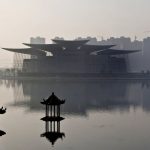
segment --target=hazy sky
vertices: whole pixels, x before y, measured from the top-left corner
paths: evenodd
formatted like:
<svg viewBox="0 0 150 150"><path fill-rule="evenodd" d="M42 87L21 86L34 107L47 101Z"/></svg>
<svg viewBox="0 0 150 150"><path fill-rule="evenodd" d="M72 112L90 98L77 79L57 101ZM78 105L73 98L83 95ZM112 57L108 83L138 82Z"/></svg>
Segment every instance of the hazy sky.
<svg viewBox="0 0 150 150"><path fill-rule="evenodd" d="M25 42L29 42L29 38L32 36L41 36L47 38L47 44L50 40L50 39L56 36L62 36L68 39L72 39L79 36L85 37L88 36L95 36L99 38L102 36L105 38L112 36L129 36L133 38L136 35L140 39L150 35L150 33L144 31L150 31L150 0L0 0L0 47L22 47L21 43ZM12 58L11 54L6 52L0 52L0 59L6 59L6 54L8 59Z"/></svg>

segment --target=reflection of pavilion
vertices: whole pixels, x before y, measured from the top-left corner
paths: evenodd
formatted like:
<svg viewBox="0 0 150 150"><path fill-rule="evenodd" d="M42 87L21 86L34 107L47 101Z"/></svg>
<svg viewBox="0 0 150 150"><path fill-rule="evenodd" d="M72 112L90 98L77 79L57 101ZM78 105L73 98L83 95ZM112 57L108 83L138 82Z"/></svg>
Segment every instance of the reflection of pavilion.
<svg viewBox="0 0 150 150"><path fill-rule="evenodd" d="M45 133L41 134L41 137L46 137L52 144L53 146L57 140L57 139L61 138L62 140L64 136L65 138L65 134L61 132L60 131L60 120L61 122L64 118L60 116L60 105L65 103L65 100L61 100L57 98L54 94L53 92L52 95L46 100L43 99L43 102L40 103L46 106L45 113L46 111L45 115L47 115L43 118L41 120L45 121L45 131L46 129Z"/></svg>
<svg viewBox="0 0 150 150"><path fill-rule="evenodd" d="M46 139L48 139L52 144L53 146L57 140L57 139L61 138L62 140L64 136L65 138L65 133L60 132L60 121L57 121L57 124L56 123L55 121L52 122L51 120L50 125L48 121L46 121L46 132L42 134L41 133L41 137L46 137ZM55 126L57 125L57 127Z"/></svg>

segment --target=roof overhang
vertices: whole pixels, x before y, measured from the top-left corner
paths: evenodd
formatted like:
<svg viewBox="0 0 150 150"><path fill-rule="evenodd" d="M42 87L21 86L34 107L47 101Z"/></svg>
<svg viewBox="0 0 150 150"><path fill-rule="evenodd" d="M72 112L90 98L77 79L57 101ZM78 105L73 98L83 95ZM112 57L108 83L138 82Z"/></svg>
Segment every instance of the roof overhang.
<svg viewBox="0 0 150 150"><path fill-rule="evenodd" d="M99 55L120 55L131 54L132 53L141 52L141 50L122 50L110 49L108 49L106 50L97 51L96 54Z"/></svg>
<svg viewBox="0 0 150 150"><path fill-rule="evenodd" d="M14 48L2 48L2 49L12 52L26 54L40 56L46 56L46 52L32 48L19 48L21 49L17 48L16 49Z"/></svg>
<svg viewBox="0 0 150 150"><path fill-rule="evenodd" d="M84 45L81 47L81 51L82 50L86 52L90 52L89 53L102 50L105 50L115 46L116 45Z"/></svg>

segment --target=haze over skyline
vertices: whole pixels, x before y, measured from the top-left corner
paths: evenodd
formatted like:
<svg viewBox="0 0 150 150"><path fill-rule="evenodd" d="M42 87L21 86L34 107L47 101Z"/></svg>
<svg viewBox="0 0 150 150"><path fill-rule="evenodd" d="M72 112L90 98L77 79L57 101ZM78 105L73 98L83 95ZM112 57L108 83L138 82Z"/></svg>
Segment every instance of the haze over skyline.
<svg viewBox="0 0 150 150"><path fill-rule="evenodd" d="M67 39L73 39L79 36L85 37L88 36L93 36L98 38L102 37L107 38L111 36L119 37L120 36L125 36L133 38L135 35L140 39L150 35L149 31L150 29L150 18L148 18L150 1L146 0L110 0L73 0L62 0L64 1L56 0L25 0L27 1L19 0L1 0L0 5L0 18L1 22L0 29L0 47L22 47L21 43L25 42L29 42L29 38L32 36L41 36L47 38L47 43L51 41L49 40L57 36L65 37ZM6 52L1 52L0 57L4 59L8 59L12 58L12 53Z"/></svg>

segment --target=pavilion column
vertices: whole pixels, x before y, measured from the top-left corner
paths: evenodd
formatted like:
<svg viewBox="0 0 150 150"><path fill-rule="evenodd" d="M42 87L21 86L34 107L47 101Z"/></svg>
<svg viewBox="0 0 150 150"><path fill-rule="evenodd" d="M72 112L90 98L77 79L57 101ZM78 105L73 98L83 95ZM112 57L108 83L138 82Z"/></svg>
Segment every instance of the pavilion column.
<svg viewBox="0 0 150 150"><path fill-rule="evenodd" d="M51 108L51 113L50 111L51 114L50 115L52 116L52 105L50 106Z"/></svg>
<svg viewBox="0 0 150 150"><path fill-rule="evenodd" d="M50 130L52 133L52 122L50 122Z"/></svg>
<svg viewBox="0 0 150 150"><path fill-rule="evenodd" d="M45 126L46 124L46 132L49 132L48 122L46 122Z"/></svg>
<svg viewBox="0 0 150 150"><path fill-rule="evenodd" d="M60 132L60 121L58 121L57 124L57 131Z"/></svg>
<svg viewBox="0 0 150 150"><path fill-rule="evenodd" d="M45 111L47 117L48 115L48 106L46 104L46 113Z"/></svg>
<svg viewBox="0 0 150 150"><path fill-rule="evenodd" d="M57 106L57 118L59 115L59 109L58 111L59 107L58 109L59 106Z"/></svg>
<svg viewBox="0 0 150 150"><path fill-rule="evenodd" d="M54 122L54 133L55 131L55 120Z"/></svg>
<svg viewBox="0 0 150 150"><path fill-rule="evenodd" d="M57 132L59 132L59 121L57 121Z"/></svg>
<svg viewBox="0 0 150 150"><path fill-rule="evenodd" d="M47 104L47 116L49 116L49 106Z"/></svg>
<svg viewBox="0 0 150 150"><path fill-rule="evenodd" d="M55 116L55 104L54 106L54 118Z"/></svg>
<svg viewBox="0 0 150 150"><path fill-rule="evenodd" d="M45 117L47 114L47 106L45 104Z"/></svg>
<svg viewBox="0 0 150 150"><path fill-rule="evenodd" d="M49 122L47 122L47 129L49 133Z"/></svg>
<svg viewBox="0 0 150 150"><path fill-rule="evenodd" d="M60 104L58 107L58 115L60 118Z"/></svg>

